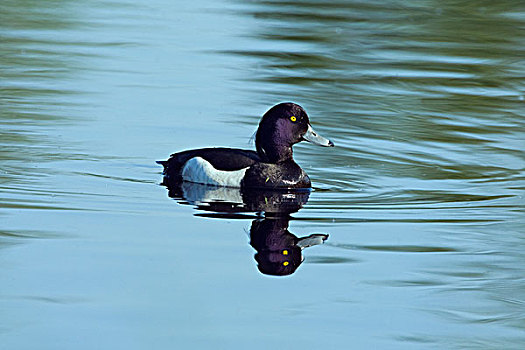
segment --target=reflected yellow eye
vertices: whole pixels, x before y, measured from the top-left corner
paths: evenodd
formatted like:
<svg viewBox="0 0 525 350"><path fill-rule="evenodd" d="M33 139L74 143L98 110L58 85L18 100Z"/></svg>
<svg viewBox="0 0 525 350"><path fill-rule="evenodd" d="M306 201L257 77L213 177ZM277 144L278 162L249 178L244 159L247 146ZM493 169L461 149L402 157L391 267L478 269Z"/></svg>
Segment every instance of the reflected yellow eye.
<svg viewBox="0 0 525 350"><path fill-rule="evenodd" d="M288 260L287 262L286 260L284 263L283 261L283 266L288 266L289 264Z"/></svg>
<svg viewBox="0 0 525 350"><path fill-rule="evenodd" d="M283 250L282 254L284 255L288 255L288 250Z"/></svg>
<svg viewBox="0 0 525 350"><path fill-rule="evenodd" d="M291 116L290 119L292 122L296 122L297 120L298 119L294 116Z"/></svg>

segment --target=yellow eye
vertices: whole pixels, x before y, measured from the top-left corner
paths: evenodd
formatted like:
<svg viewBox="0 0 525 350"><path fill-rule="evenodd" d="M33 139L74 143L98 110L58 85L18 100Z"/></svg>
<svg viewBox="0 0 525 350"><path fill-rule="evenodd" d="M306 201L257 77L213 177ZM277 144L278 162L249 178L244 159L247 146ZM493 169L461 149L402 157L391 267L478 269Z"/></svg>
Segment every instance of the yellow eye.
<svg viewBox="0 0 525 350"><path fill-rule="evenodd" d="M294 116L291 116L290 119L292 122L296 122L297 120L298 119Z"/></svg>
<svg viewBox="0 0 525 350"><path fill-rule="evenodd" d="M283 261L283 266L288 266L289 264L288 260L287 262L286 260L284 263Z"/></svg>
<svg viewBox="0 0 525 350"><path fill-rule="evenodd" d="M282 254L284 255L288 255L288 250L283 250Z"/></svg>

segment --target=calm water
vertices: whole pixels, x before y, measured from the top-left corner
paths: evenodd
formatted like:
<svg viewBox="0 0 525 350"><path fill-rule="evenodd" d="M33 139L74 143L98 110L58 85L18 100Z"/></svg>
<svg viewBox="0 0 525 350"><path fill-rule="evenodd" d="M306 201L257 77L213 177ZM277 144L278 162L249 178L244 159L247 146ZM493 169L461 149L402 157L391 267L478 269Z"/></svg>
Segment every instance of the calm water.
<svg viewBox="0 0 525 350"><path fill-rule="evenodd" d="M525 9L522 1L235 1L131 1L3 0L0 10L0 349L205 349L266 349L273 347L384 349L522 349L525 345L525 82ZM229 214L207 203L206 198L242 202L238 193L211 192L194 186L172 200L161 183L161 169L153 162L175 151L208 145L254 148L251 138L261 115L274 103L291 100L305 106L316 130L336 143L336 149L322 149L306 143L295 147L295 158L313 179L314 191L297 203L297 212L281 219L261 218L251 211ZM256 236L267 232L296 240L316 234L303 242L303 262L292 275L277 277L261 273L262 260Z"/></svg>

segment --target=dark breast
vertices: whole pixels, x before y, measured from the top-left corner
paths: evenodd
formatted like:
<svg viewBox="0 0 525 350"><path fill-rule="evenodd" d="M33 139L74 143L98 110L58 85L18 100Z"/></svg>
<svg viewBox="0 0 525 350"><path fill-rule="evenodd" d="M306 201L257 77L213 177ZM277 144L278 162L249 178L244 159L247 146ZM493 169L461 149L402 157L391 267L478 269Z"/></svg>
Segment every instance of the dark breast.
<svg viewBox="0 0 525 350"><path fill-rule="evenodd" d="M309 177L293 160L287 160L287 161L275 164L269 163L256 163L249 168L246 172L242 185L243 188L265 188L269 189L274 188L282 189L291 188L311 188L311 183Z"/></svg>

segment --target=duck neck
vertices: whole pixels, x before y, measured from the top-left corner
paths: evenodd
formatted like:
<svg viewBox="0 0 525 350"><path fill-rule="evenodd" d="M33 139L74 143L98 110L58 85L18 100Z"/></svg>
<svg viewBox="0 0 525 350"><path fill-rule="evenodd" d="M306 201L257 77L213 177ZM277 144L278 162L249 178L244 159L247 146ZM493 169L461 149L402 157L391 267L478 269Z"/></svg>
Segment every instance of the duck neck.
<svg viewBox="0 0 525 350"><path fill-rule="evenodd" d="M278 144L270 144L272 145L257 146L257 151L259 155L264 162L271 163L280 163L288 160L293 159L293 151L291 146L284 145Z"/></svg>

